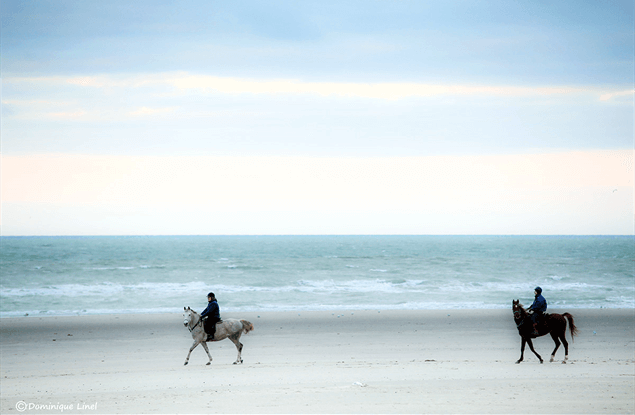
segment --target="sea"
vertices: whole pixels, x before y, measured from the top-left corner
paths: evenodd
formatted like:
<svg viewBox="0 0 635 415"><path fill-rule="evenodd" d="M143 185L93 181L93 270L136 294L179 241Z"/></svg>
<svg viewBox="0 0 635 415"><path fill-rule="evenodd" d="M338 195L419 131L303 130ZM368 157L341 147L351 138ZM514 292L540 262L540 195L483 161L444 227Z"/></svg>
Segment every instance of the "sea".
<svg viewBox="0 0 635 415"><path fill-rule="evenodd" d="M534 287L541 286L550 308L635 308L635 245L633 236L150 236L8 237L0 237L0 317L47 316L133 313L179 313L186 305L202 312L206 304L207 292L215 292L222 312L259 311L355 310L497 309L510 307L514 298L528 305L532 302Z"/></svg>

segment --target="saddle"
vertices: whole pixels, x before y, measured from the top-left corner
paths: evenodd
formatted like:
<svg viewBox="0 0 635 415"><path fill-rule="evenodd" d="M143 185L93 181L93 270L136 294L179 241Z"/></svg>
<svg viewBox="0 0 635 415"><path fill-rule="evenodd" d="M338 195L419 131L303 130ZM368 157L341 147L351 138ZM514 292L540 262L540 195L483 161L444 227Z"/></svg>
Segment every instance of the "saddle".
<svg viewBox="0 0 635 415"><path fill-rule="evenodd" d="M542 313L542 314L531 314L527 315L527 316L523 322L523 325L526 321L527 322L531 325L532 325L532 321L533 315L535 315L535 322L537 327L542 326L543 324L550 315L550 314L546 313Z"/></svg>
<svg viewBox="0 0 635 415"><path fill-rule="evenodd" d="M203 321L203 325L205 333L207 334L209 339L213 339L216 329L216 324L220 323L223 321L221 320L212 319L205 317Z"/></svg>
<svg viewBox="0 0 635 415"><path fill-rule="evenodd" d="M527 312L527 313L523 319L522 320L520 324L521 325L529 321L530 325L533 321L534 316L536 316L536 322L539 323L543 319L546 314L538 315L536 315L532 312Z"/></svg>

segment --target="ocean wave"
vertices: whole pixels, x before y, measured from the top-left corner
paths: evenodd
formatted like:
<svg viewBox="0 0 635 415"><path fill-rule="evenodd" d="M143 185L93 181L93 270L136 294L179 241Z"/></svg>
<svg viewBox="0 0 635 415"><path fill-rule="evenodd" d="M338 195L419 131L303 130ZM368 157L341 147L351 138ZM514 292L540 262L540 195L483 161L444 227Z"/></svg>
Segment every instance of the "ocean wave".
<svg viewBox="0 0 635 415"><path fill-rule="evenodd" d="M58 298L69 297L102 296L113 296L128 291L142 291L151 294L164 293L187 292L204 290L208 286L201 282L179 283L151 283L129 284L120 284L108 282L92 285L78 284L64 284L41 287L29 288L4 288L0 289L0 298L23 297L31 296L36 297L41 297L52 296Z"/></svg>
<svg viewBox="0 0 635 415"><path fill-rule="evenodd" d="M99 267L85 268L85 270L94 271L108 271L123 270L146 269L160 269L165 268L165 265L141 265L137 266L115 266Z"/></svg>
<svg viewBox="0 0 635 415"><path fill-rule="evenodd" d="M550 275L552 276L548 276L547 278L555 281L559 281L563 279L564 277L556 275Z"/></svg>
<svg viewBox="0 0 635 415"><path fill-rule="evenodd" d="M146 282L135 284L104 282L97 284L60 284L29 288L0 288L0 298L55 296L59 297L98 296L112 296L127 293L144 293L148 295L171 295L200 292L213 290L218 293L235 293L246 292L281 293L297 292L304 293L374 293L397 294L406 293L417 294L452 293L476 294L481 293L503 293L516 295L528 293L528 283L512 282L471 282L467 283L458 281L437 282L427 280L397 278L393 280L379 279L365 279L337 281L332 279L320 280L301 279L295 283L278 286L215 284L198 281L181 283L173 282ZM591 292L595 290L608 291L600 285L576 282L557 282L549 286L549 292Z"/></svg>
<svg viewBox="0 0 635 415"><path fill-rule="evenodd" d="M108 309L104 308L94 309L74 309L52 310L37 310L15 311L0 311L0 318L29 317L63 316L88 315L130 314L151 314L178 313L183 311L183 307L166 307L162 308L118 308Z"/></svg>

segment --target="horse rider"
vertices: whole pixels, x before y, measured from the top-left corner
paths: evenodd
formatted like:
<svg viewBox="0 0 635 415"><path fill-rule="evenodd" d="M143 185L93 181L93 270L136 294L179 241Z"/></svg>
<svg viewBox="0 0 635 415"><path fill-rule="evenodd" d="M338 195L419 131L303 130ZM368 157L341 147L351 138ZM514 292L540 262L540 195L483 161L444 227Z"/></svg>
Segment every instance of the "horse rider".
<svg viewBox="0 0 635 415"><path fill-rule="evenodd" d="M201 316L204 320L204 327L205 331L208 335L207 341L213 340L216 328L216 323L221 322L219 307L214 293L210 292L207 296L208 304L205 310L201 314Z"/></svg>
<svg viewBox="0 0 635 415"><path fill-rule="evenodd" d="M535 300L529 308L528 311L530 315L533 326L533 335L538 336L539 334L537 329L537 325L540 320L547 309L547 302L542 295L542 287L537 286L534 292L535 296Z"/></svg>

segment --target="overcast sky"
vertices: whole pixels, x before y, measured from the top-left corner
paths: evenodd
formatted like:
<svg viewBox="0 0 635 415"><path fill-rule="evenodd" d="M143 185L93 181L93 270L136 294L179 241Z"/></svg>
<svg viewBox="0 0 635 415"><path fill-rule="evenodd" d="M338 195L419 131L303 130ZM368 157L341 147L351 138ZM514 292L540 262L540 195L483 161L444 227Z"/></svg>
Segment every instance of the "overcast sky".
<svg viewBox="0 0 635 415"><path fill-rule="evenodd" d="M3 1L1 9L2 95L2 235L269 234L634 234L633 184L634 5L632 1L515 2L511 1L287 1L187 1Z"/></svg>

